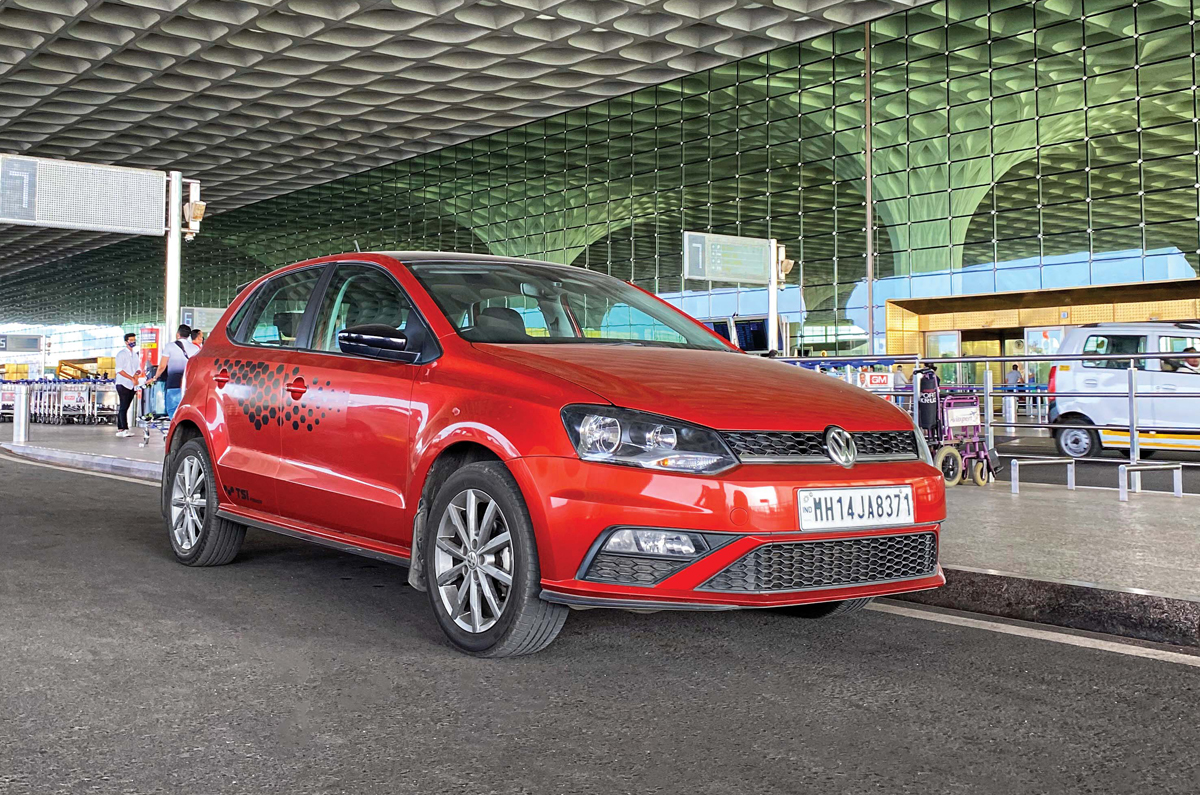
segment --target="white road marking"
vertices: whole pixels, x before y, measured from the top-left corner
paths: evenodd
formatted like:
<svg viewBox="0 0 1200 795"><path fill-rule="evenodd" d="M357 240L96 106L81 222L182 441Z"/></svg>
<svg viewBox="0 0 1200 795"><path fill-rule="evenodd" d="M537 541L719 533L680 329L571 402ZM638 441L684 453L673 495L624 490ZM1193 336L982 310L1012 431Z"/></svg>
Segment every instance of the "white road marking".
<svg viewBox="0 0 1200 795"><path fill-rule="evenodd" d="M152 487L157 489L161 488L160 483L107 473L98 472L73 468L7 455L0 453L0 459L15 463L48 468L66 472L106 478Z"/></svg>
<svg viewBox="0 0 1200 795"><path fill-rule="evenodd" d="M1016 625L958 614L952 614L877 602L868 606L869 610L905 617L1048 641L1062 644L1185 665L1200 668L1200 655L1192 655L1155 647L1148 647L1072 634L1067 632Z"/></svg>

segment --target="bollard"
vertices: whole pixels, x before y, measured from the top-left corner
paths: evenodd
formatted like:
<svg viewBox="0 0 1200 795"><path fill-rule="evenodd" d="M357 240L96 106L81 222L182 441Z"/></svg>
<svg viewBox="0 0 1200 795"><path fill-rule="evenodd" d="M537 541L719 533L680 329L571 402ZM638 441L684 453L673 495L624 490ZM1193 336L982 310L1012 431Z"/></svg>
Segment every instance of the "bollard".
<svg viewBox="0 0 1200 795"><path fill-rule="evenodd" d="M29 440L30 408L30 385L23 383L16 385L13 413L13 444L27 444Z"/></svg>

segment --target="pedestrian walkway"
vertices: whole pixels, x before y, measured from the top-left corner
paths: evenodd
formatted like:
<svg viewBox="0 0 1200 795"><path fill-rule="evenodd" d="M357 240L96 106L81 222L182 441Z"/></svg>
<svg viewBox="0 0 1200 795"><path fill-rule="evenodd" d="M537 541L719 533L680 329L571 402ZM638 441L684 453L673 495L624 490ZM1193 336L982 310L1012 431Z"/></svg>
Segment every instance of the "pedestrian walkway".
<svg viewBox="0 0 1200 795"><path fill-rule="evenodd" d="M2 423L0 427L0 449L32 459L71 467L155 480L159 479L164 453L163 438L158 432L152 432L148 446L142 448L143 433L136 429L133 436L125 438L115 437L115 426L55 425L30 424L28 444L19 446L12 445L13 423Z"/></svg>
<svg viewBox="0 0 1200 795"><path fill-rule="evenodd" d="M1112 589L1138 589L1161 595L1200 601L1200 537L1195 518L1200 508L1200 497L1191 495L1180 498L1160 493L1133 494L1127 503L1118 502L1116 489L1082 489L1069 492L1064 486L1021 483L1021 494L1013 495L1007 483L995 483L983 488L963 486L948 490L949 511L940 542L943 562L959 567L1004 572L1050 581L1089 584Z"/></svg>

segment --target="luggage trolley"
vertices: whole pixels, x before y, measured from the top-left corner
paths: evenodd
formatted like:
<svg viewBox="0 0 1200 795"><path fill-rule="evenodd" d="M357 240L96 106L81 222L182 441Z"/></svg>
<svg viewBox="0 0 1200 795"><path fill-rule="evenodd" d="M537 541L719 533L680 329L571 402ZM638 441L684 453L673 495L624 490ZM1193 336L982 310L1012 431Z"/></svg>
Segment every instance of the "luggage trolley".
<svg viewBox="0 0 1200 795"><path fill-rule="evenodd" d="M11 381L0 381L0 422L13 422L16 394L17 382Z"/></svg>
<svg viewBox="0 0 1200 795"><path fill-rule="evenodd" d="M935 450L933 463L943 474L948 487L971 480L981 487L993 479L998 469L998 459L994 451L988 449L983 427L979 395L942 390L936 371L929 366L919 370L921 381L919 400L919 425L931 449Z"/></svg>
<svg viewBox="0 0 1200 795"><path fill-rule="evenodd" d="M115 422L119 408L119 397L116 390L115 381L109 380L93 382L91 393L92 399L92 415L94 423L98 424Z"/></svg>
<svg viewBox="0 0 1200 795"><path fill-rule="evenodd" d="M91 388L89 382L78 380L58 382L59 425L72 423L85 424L91 419L92 411Z"/></svg>
<svg viewBox="0 0 1200 795"><path fill-rule="evenodd" d="M158 431L164 443L171 421L165 412L165 384L158 382L147 388L141 389L139 393L139 407L137 425L143 432L143 437L139 447L146 447L150 444L152 432Z"/></svg>

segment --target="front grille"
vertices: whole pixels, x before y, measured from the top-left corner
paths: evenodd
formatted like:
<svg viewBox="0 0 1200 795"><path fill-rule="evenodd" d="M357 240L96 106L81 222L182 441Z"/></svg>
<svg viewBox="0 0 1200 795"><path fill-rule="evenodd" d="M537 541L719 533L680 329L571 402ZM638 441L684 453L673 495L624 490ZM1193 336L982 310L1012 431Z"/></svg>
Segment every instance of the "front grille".
<svg viewBox="0 0 1200 795"><path fill-rule="evenodd" d="M770 459L776 460L799 459L815 460L828 458L825 446L824 432L725 432L721 435L730 448L741 460ZM918 454L914 431L853 432L859 459L878 457L901 458L916 458Z"/></svg>
<svg viewBox="0 0 1200 795"><path fill-rule="evenodd" d="M590 581L635 585L653 585L684 567L691 560L679 561L601 553L596 555L589 567L583 579Z"/></svg>
<svg viewBox="0 0 1200 795"><path fill-rule="evenodd" d="M721 434L725 441L739 458L769 457L774 458L805 457L826 457L823 432L730 432Z"/></svg>
<svg viewBox="0 0 1200 795"><path fill-rule="evenodd" d="M717 574L702 586L702 590L733 592L775 592L851 586L902 580L932 575L936 571L938 556L936 535L930 532L912 534L764 545L750 552Z"/></svg>
<svg viewBox="0 0 1200 795"><path fill-rule="evenodd" d="M853 433L859 457L874 456L917 456L915 433L911 431L892 431L888 432Z"/></svg>

